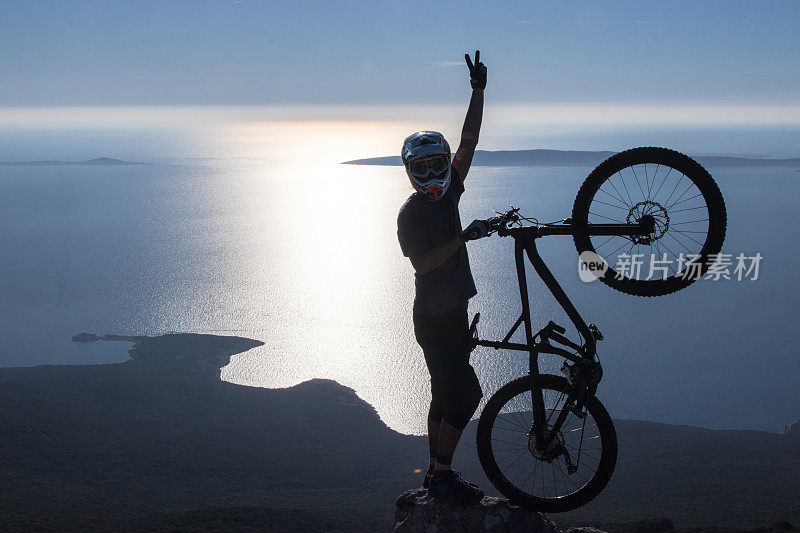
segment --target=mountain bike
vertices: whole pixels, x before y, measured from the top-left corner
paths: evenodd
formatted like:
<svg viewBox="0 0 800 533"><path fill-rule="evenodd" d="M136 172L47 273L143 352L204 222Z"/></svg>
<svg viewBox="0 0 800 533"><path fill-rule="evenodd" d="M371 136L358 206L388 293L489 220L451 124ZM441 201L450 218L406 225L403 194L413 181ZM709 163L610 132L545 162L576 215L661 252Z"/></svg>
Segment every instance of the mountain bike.
<svg viewBox="0 0 800 533"><path fill-rule="evenodd" d="M614 154L594 169L579 188L570 218L546 224L524 217L514 208L484 221L484 230L470 235L471 239L494 234L513 238L516 267L522 307L520 316L501 341L480 339L476 330L481 313L477 313L470 324L471 345L529 352L529 373L502 386L486 403L477 427L477 450L484 471L497 490L517 505L544 512L563 512L582 506L599 494L611 478L617 460L617 438L612 420L596 394L603 372L595 347L604 338L596 324L586 323L545 264L535 245L538 238L554 235L571 235L583 264L592 264L591 273L611 288L636 296L660 296L683 289L707 272L720 252L726 231L726 209L720 190L708 172L689 156L665 148L641 147ZM551 321L535 333L532 326L526 274L525 255L575 327L580 338L577 343L566 336L566 328ZM552 354L565 358L560 376L539 373L538 354ZM611 265L605 258L629 258L650 253L651 258L640 261L638 271L632 269L630 260ZM510 341L520 325L524 325L525 343Z"/></svg>

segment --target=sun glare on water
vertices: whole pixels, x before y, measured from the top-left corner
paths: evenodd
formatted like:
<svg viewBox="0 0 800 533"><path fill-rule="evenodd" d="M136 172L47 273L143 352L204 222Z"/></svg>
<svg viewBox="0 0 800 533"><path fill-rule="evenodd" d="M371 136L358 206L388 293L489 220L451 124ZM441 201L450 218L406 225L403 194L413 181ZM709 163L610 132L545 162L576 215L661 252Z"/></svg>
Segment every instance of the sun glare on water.
<svg viewBox="0 0 800 533"><path fill-rule="evenodd" d="M246 257L248 265L235 265L224 274L237 277L248 286L250 305L270 310L268 314L253 318L256 326L251 334L267 343L262 347L236 357L221 371L224 380L255 386L284 387L317 377L325 377L356 389L361 397L384 413L391 398L414 396L424 406L427 381L422 357L409 369L407 348L414 335L410 328L410 311L413 298L413 274L407 260L401 256L396 236L396 211L411 191L403 168L340 164L349 160L396 153L412 125L404 123L297 121L233 126L227 142L235 143L243 157L254 159L243 178L237 180L238 197L246 199L243 230L255 235L246 238L253 244ZM384 374L395 373L404 391L386 396ZM412 429L420 423L408 421L389 425ZM402 413L399 405L390 410Z"/></svg>

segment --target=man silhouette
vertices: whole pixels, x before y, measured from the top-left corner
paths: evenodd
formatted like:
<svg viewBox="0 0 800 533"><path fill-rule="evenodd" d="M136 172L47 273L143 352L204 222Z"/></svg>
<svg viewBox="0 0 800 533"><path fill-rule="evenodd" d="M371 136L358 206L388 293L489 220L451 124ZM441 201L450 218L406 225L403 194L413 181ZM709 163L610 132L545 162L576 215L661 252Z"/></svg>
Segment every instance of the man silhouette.
<svg viewBox="0 0 800 533"><path fill-rule="evenodd" d="M432 398L427 420L430 452L430 464L423 483L431 496L467 504L479 503L484 493L477 486L462 479L458 472L451 469L451 461L462 432L478 406L482 393L477 377L469 361L470 348L467 313L468 300L476 294L460 219L458 205L478 140L482 117L487 71L476 50L474 64L469 55L465 55L470 74L472 93L458 148L451 163L449 145L440 133L431 131L416 132L405 139L401 154L405 169L415 191L401 207L398 217L398 237L403 252L410 260L415 272L416 293L413 310L415 336L423 351L430 374Z"/></svg>

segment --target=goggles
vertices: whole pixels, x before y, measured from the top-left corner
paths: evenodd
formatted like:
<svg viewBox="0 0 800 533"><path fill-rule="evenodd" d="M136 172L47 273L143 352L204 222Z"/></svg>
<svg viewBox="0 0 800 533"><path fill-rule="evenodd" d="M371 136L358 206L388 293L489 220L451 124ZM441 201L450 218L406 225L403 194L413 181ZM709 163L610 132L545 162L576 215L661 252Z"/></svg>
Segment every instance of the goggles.
<svg viewBox="0 0 800 533"><path fill-rule="evenodd" d="M437 156L414 160L408 164L409 171L414 178L423 182L431 179L441 177L448 169L450 162L446 155Z"/></svg>

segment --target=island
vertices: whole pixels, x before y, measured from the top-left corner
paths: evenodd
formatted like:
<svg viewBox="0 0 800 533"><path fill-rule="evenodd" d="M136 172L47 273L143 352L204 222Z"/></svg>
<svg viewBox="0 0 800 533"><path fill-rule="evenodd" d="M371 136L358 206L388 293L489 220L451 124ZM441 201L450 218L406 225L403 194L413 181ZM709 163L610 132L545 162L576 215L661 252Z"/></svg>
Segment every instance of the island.
<svg viewBox="0 0 800 533"><path fill-rule="evenodd" d="M573 151L538 149L529 150L504 150L498 151L476 150L472 164L474 166L595 166L616 153L612 151ZM800 158L782 159L763 157L745 157L710 155L699 154L691 156L703 165L713 167L795 167L800 168ZM397 166L403 166L400 156L382 156L376 157L346 161L341 164L362 165Z"/></svg>
<svg viewBox="0 0 800 533"><path fill-rule="evenodd" d="M141 165L148 165L151 163L139 162L133 162L104 157L101 157L85 161L77 162L54 160L33 161L23 162L0 162L0 166L118 166Z"/></svg>

